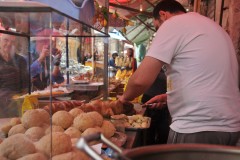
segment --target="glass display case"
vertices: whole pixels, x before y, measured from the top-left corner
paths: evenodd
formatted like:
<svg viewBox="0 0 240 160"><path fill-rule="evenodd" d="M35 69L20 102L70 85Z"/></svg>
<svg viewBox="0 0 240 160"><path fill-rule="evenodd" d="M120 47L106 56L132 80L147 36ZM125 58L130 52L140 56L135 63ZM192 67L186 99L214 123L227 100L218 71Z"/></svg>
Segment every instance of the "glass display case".
<svg viewBox="0 0 240 160"><path fill-rule="evenodd" d="M124 105L118 101L111 101L104 98L103 92L108 92L110 88L106 82L108 75L106 47L108 44L107 34L89 25L89 16L81 19L74 14L85 14L82 11L76 12L83 7L78 8L69 0L53 0L49 1L45 0L7 0L9 1L0 1L0 110L0 159L86 159L86 155L74 147L79 137L84 136L101 131L106 137L115 141L120 141L122 146L126 140L126 134L120 138L114 125L110 120L110 116L121 114L131 115L136 113L133 104ZM74 8L68 8L71 3ZM83 4L87 3L88 0L84 0ZM44 1L50 3L38 3ZM87 20L87 23L81 20ZM98 43L104 45L95 45Z"/></svg>
<svg viewBox="0 0 240 160"><path fill-rule="evenodd" d="M53 121L54 117L52 114L60 110L65 111L70 111L73 107L82 105L82 100L88 101L101 93L104 85L103 80L104 72L102 67L104 59L97 54L98 49L93 47L94 37L108 37L108 35L79 20L79 19L45 4L37 2L17 0L15 1L0 1L0 105L0 158L4 157L8 159L16 159L33 154L40 150L43 156L48 158L63 153L72 151L72 146L71 139L60 133L50 134L52 136L47 136L48 133L55 129ZM46 135L46 142L39 142L39 145L32 144ZM63 122L69 121L69 112L68 118L60 116ZM7 151L8 145L13 146L13 151ZM61 126L62 132L71 126ZM96 60L101 61L101 65L96 67ZM71 124L74 118L70 116ZM31 143L25 136L30 137ZM59 149L58 146L65 146ZM63 6L65 1L61 1ZM76 6L73 7L76 12Z"/></svg>
<svg viewBox="0 0 240 160"><path fill-rule="evenodd" d="M99 57L97 53L98 49L93 47L94 37L108 37L108 35L77 19L78 16L72 17L67 14L62 12L42 3L30 1L3 1L0 6L0 20L1 44L0 57L1 63L0 72L1 76L0 80L1 98L2 104L0 117L8 117L21 115L25 109L22 104L25 97L29 95L36 95L44 99L53 100L53 97L60 95L66 95L75 91L80 91L75 96L77 99L79 94L86 94L86 91L97 91L103 84L103 79L104 73L102 67L96 66L96 60L103 62L103 56ZM95 95L91 95L86 99L92 99ZM73 10L77 11L73 4ZM61 5L64 7L64 0ZM80 14L80 12L75 14Z"/></svg>

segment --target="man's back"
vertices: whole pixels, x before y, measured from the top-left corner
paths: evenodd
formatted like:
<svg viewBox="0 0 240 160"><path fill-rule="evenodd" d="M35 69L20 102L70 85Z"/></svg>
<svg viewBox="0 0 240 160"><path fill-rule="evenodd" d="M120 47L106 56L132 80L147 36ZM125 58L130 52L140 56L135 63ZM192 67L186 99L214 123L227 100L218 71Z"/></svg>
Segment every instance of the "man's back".
<svg viewBox="0 0 240 160"><path fill-rule="evenodd" d="M227 128L229 132L240 131L240 118L238 118L240 113L239 107L240 103L240 94L237 86L238 82L237 74L238 70L236 56L232 43L229 37L222 28L206 17L201 16L196 13L188 13L186 14L178 15L171 18L162 24L157 33L155 42L152 43L152 49L150 49L148 55L156 58L168 64L169 64L167 73L168 85L168 106L173 119L173 124L170 126L176 131L182 133L189 133L207 130L222 131L226 131Z"/></svg>

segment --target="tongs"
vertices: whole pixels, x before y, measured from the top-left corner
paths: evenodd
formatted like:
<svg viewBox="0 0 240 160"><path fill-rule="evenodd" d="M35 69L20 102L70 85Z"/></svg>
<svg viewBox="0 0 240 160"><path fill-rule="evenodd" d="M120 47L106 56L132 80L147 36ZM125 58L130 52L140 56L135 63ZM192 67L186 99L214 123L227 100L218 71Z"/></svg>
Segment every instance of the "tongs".
<svg viewBox="0 0 240 160"><path fill-rule="evenodd" d="M101 141L109 147L114 151L112 155L112 158L116 160L131 160L123 155L122 156L122 151L119 147L114 144L103 135L104 134L99 133L95 133L88 136L81 137L78 141L76 145L77 148L82 150L92 158L95 160L104 160L97 152L90 147L88 143L92 141Z"/></svg>
<svg viewBox="0 0 240 160"><path fill-rule="evenodd" d="M150 107L155 104L158 104L156 103L150 103L148 104L142 104L142 108ZM168 103L166 102L162 102L162 105L166 105Z"/></svg>

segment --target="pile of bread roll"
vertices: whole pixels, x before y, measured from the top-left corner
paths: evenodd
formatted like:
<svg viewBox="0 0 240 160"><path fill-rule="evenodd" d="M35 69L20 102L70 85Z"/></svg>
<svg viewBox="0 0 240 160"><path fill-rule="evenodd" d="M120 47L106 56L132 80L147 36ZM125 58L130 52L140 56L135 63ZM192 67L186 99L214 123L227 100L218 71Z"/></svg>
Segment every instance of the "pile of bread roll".
<svg viewBox="0 0 240 160"><path fill-rule="evenodd" d="M130 104L124 104L124 105L120 102L116 100L117 101L113 101L107 100L108 101L98 100L94 100L88 103L84 103L81 101L73 100L75 101L63 101L52 103L52 106L48 105L43 108L50 113L50 108L52 107L52 114L53 113L54 113L61 110L69 111L74 108L78 108L84 111L85 112L95 111L99 113L103 116L108 118L114 115L122 114L131 115L135 114L136 112L133 107L133 104L129 103Z"/></svg>
<svg viewBox="0 0 240 160"><path fill-rule="evenodd" d="M76 160L80 159L85 160L91 159L87 155L80 150L76 149L75 144L81 136L86 136L93 133L100 132L104 134L106 138L111 138L114 134L116 130L114 126L111 122L104 119L102 115L95 111L85 112L78 108L74 108L69 111L64 110L58 111L53 114L51 118L52 120L52 126L50 126L50 114L46 110L42 109L38 109L28 110L23 114L22 118L13 118L6 124L1 129L2 134L4 134L6 138L2 141L0 141L0 159L29 160L47 160L50 158L54 160Z"/></svg>

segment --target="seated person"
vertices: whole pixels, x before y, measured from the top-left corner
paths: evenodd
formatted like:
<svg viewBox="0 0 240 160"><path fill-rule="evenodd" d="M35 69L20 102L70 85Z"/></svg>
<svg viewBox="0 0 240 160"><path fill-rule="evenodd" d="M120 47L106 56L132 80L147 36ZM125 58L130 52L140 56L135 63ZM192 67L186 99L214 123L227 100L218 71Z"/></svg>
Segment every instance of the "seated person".
<svg viewBox="0 0 240 160"><path fill-rule="evenodd" d="M124 68L125 66L127 70L133 70L131 71L135 72L137 68L137 63L135 58L134 57L134 50L132 48L128 48L127 51L125 58L124 56L124 60L123 64L124 62Z"/></svg>
<svg viewBox="0 0 240 160"><path fill-rule="evenodd" d="M32 63L31 68L31 80L34 88L41 90L45 89L50 83L50 55L49 46L47 45L43 45L41 52L39 55L39 58ZM53 51L52 56L53 54L52 62L53 66L52 75L52 83L56 83L55 82L59 84L63 82L64 82L64 78L60 71L60 67L61 55L61 51L53 47Z"/></svg>

